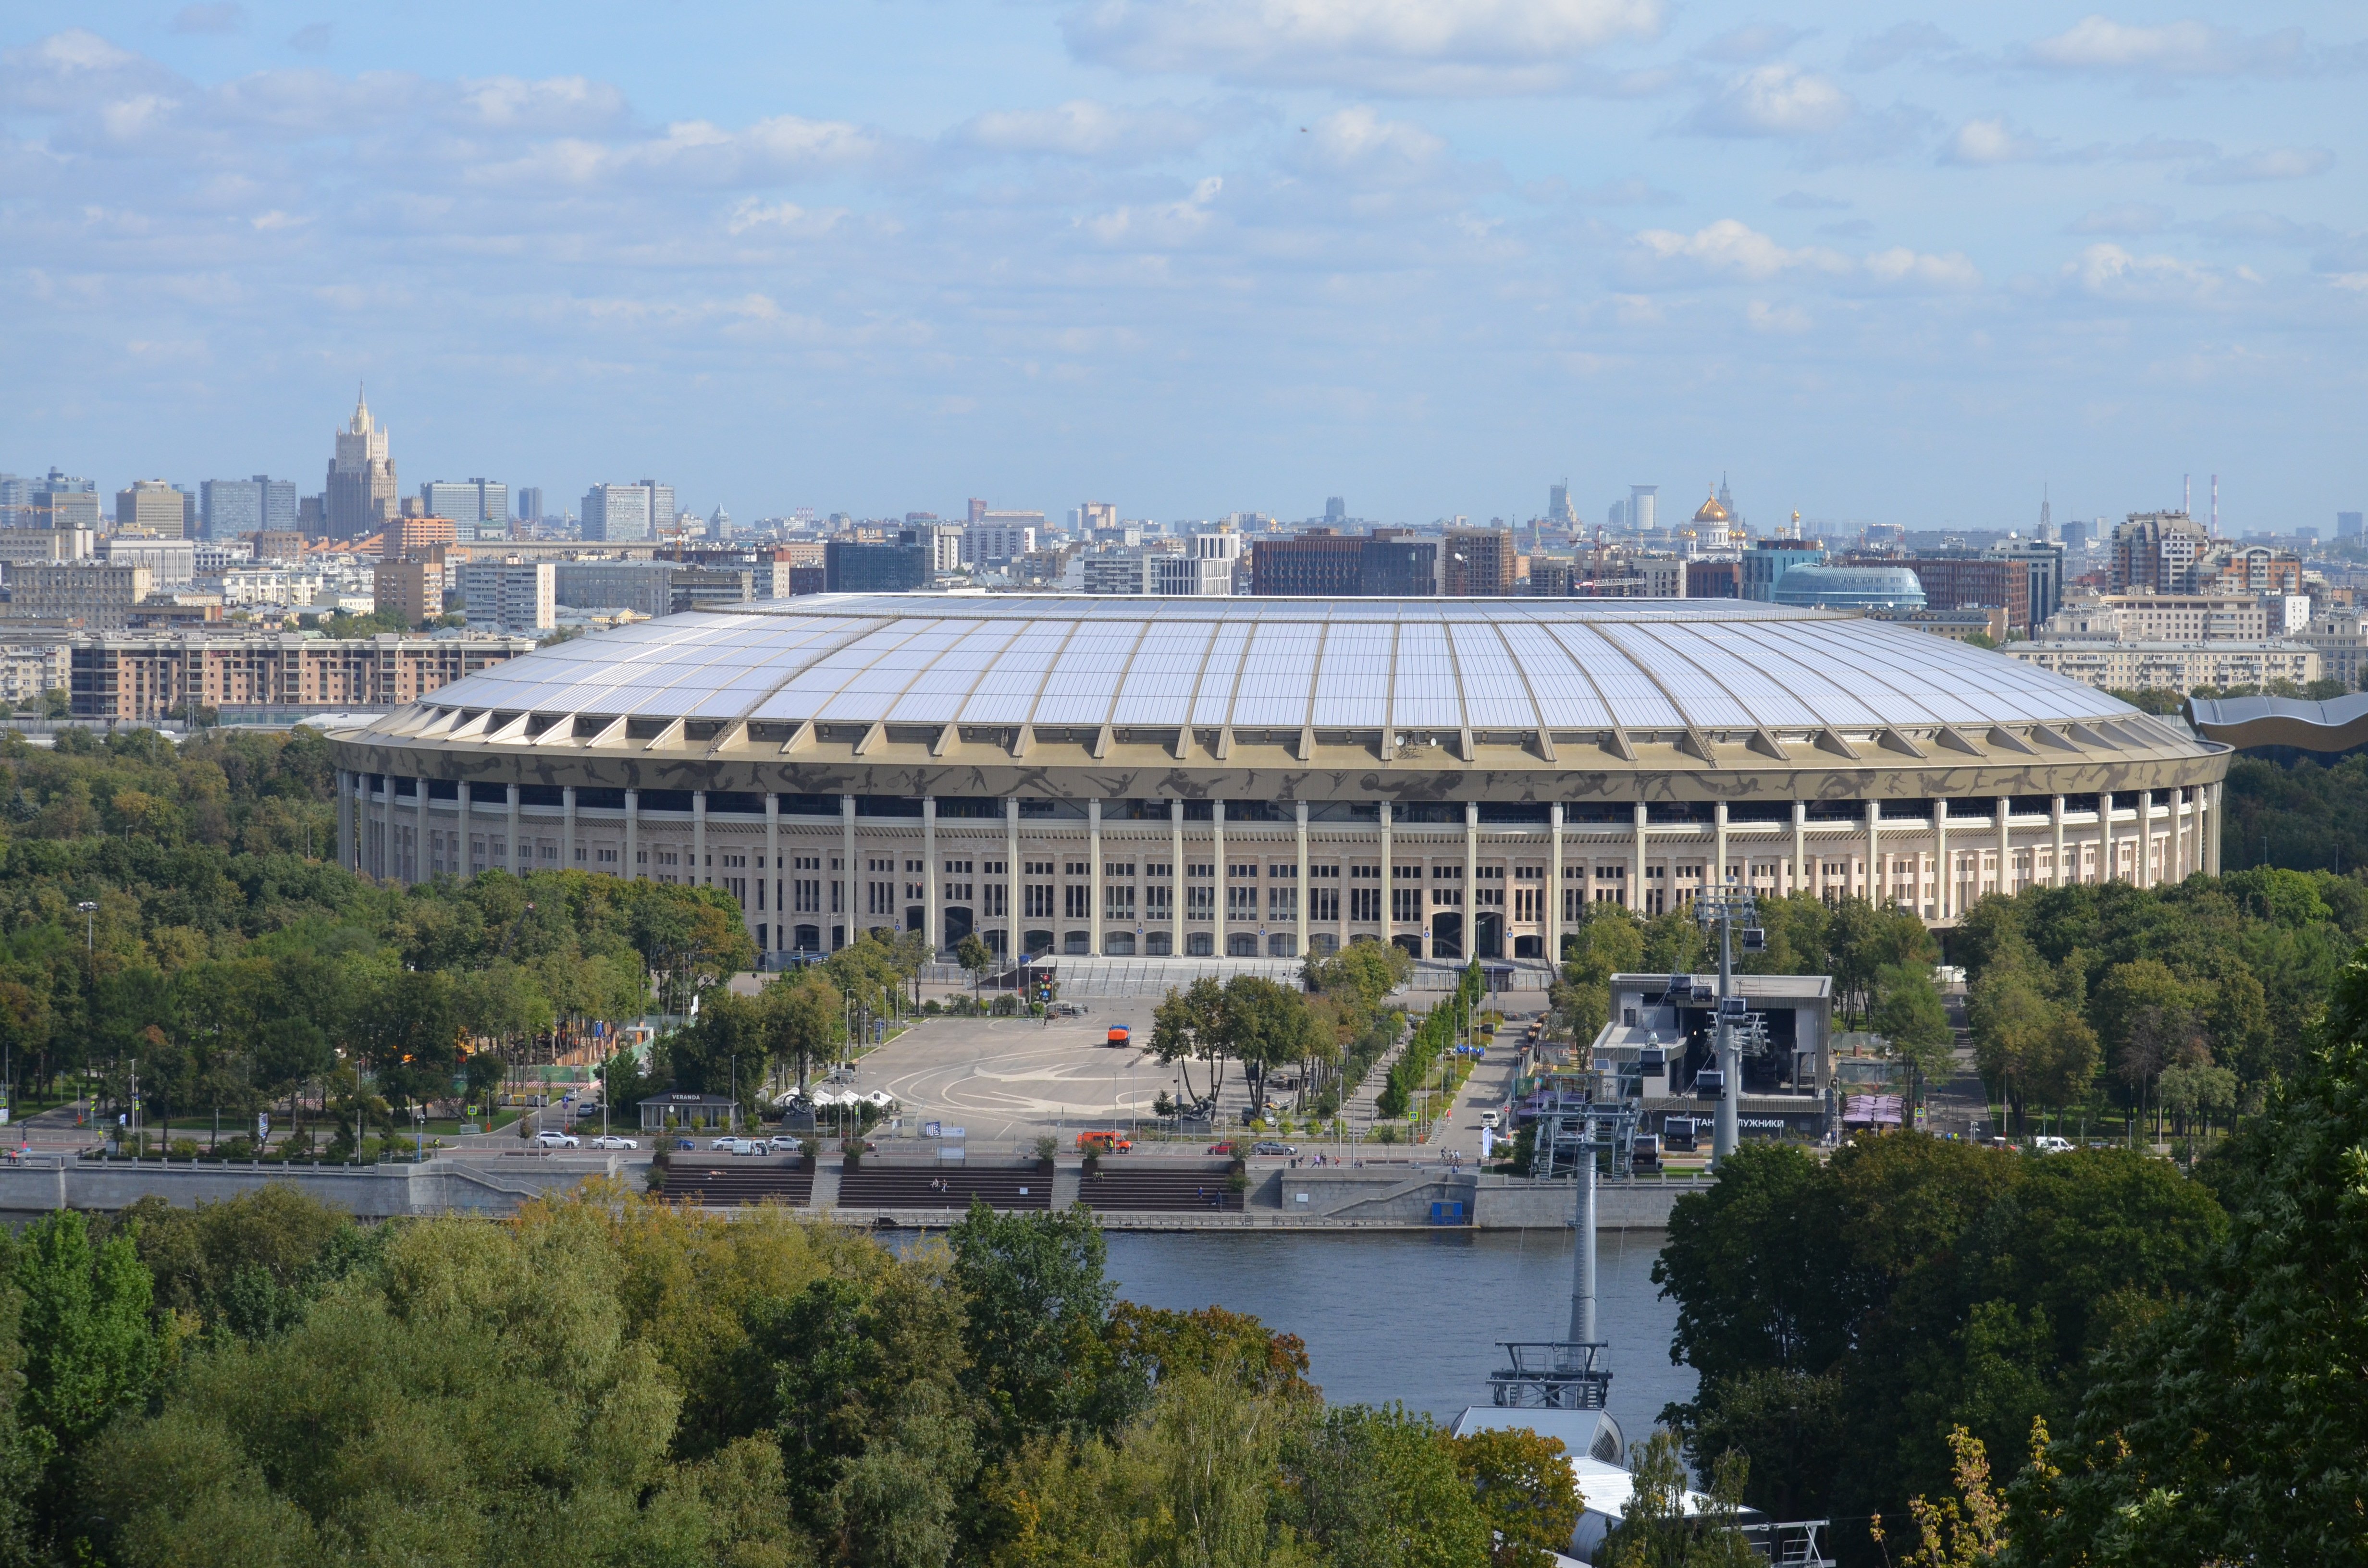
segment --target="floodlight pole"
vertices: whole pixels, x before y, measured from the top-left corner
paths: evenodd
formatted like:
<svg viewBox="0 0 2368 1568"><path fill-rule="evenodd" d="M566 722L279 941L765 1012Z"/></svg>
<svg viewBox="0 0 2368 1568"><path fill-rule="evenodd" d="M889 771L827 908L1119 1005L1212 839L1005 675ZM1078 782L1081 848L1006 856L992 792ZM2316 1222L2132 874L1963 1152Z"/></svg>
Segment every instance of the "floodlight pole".
<svg viewBox="0 0 2368 1568"><path fill-rule="evenodd" d="M1721 1096L1716 1108L1713 1139L1713 1169L1722 1165L1739 1144L1739 1100L1741 1089L1739 1051L1726 1004L1733 992L1733 926L1737 912L1745 914L1747 920L1756 919L1756 902L1750 891L1737 888L1730 872L1725 888L1718 893L1705 895L1697 901L1704 926L1715 923L1719 931L1720 959L1717 1018L1713 1043L1722 1077Z"/></svg>

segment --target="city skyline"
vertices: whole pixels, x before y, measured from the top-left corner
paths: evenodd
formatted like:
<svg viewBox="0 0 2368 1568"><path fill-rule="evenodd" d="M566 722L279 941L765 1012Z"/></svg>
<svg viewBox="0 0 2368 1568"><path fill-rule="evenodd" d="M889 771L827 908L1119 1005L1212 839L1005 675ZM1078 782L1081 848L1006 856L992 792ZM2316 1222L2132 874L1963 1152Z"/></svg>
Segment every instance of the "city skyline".
<svg viewBox="0 0 2368 1568"><path fill-rule="evenodd" d="M2356 407L2368 268L2344 127L2368 51L2332 6L2092 15L2079 7L2004 6L1947 34L1866 6L1826 6L1784 26L1726 5L1679 12L1652 0L1441 0L1418 29L1379 5L1112 2L1090 8L894 7L823 19L731 10L665 20L423 6L395 17L320 17L275 5L24 6L0 30L13 264L0 274L20 361L86 369L9 380L0 468L188 483L269 472L310 490L359 380L400 437L403 486L487 474L570 506L591 484L660 474L698 511L954 512L964 495L1059 516L1091 495L1132 517L1320 516L1330 494L1383 521L1536 517L1559 479L1588 522L1633 483L1658 483L1671 506L1724 471L1759 526L1791 512L1924 528L2029 526L2044 485L2060 519L2177 506L2180 476L2217 473L2229 529L2331 528L2368 486L2346 416Z"/></svg>

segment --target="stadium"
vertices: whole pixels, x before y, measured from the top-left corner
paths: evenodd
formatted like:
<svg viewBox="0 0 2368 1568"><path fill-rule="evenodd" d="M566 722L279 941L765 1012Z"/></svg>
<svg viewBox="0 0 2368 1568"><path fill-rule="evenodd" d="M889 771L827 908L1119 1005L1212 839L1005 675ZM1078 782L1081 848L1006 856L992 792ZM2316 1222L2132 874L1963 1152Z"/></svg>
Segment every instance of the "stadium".
<svg viewBox="0 0 2368 1568"><path fill-rule="evenodd" d="M1423 958L1542 960L1589 901L1663 913L1725 877L1762 892L1871 897L1945 926L1985 892L2074 881L2169 881L2216 868L2226 748L2078 684L1942 637L1853 616L1735 600L1144 598L907 595L807 597L674 616L558 644L459 680L362 726L335 730L344 863L389 880L570 867L727 889L764 952L829 951L867 929L919 930L942 952L974 932L997 954L1286 959L1367 938L1398 943Z"/></svg>

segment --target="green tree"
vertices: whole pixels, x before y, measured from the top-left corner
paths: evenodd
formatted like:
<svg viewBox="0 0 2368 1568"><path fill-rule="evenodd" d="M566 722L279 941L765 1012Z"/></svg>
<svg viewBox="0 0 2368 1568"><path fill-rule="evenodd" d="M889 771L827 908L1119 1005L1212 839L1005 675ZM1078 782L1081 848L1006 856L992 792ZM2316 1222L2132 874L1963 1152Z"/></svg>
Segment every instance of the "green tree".
<svg viewBox="0 0 2368 1568"><path fill-rule="evenodd" d="M1190 1082L1190 1064L1195 1059L1206 1064L1210 1075L1205 1096L1212 1100L1222 1087L1229 1047L1225 1022L1224 989L1214 981L1202 976L1180 990L1171 988L1155 1009L1151 1052L1162 1067L1179 1066L1184 1096L1189 1103L1201 1097Z"/></svg>
<svg viewBox="0 0 2368 1568"><path fill-rule="evenodd" d="M1607 1539L1600 1556L1611 1568L1752 1568L1758 1560L1747 1542L1732 1529L1745 1493L1746 1466L1737 1455L1723 1455L1713 1467L1710 1489L1699 1507L1689 1506L1689 1479L1675 1435L1658 1430L1632 1455L1633 1487L1626 1512Z"/></svg>
<svg viewBox="0 0 2368 1568"><path fill-rule="evenodd" d="M1291 1483L1289 1522L1332 1562L1386 1568L1467 1568L1491 1560L1490 1524L1469 1481L1459 1471L1452 1440L1425 1417L1395 1405L1335 1407L1292 1439L1281 1462Z"/></svg>
<svg viewBox="0 0 2368 1568"><path fill-rule="evenodd" d="M158 1347L149 1320L153 1298L150 1275L138 1260L131 1234L122 1231L94 1246L86 1219L77 1210L58 1210L28 1226L17 1256L14 1283L21 1301L18 1326L23 1383L17 1404L19 1431L33 1466L43 1477L38 1505L52 1527L63 1525L74 1507L70 1488L74 1464L108 1423L147 1395L158 1365Z"/></svg>
<svg viewBox="0 0 2368 1568"><path fill-rule="evenodd" d="M1867 1020L1873 1030L1888 1041L1891 1049L1926 1084L1946 1084L1953 1070L1953 1032L1929 964L1896 963L1884 967L1874 978L1874 1002Z"/></svg>
<svg viewBox="0 0 2368 1568"><path fill-rule="evenodd" d="M837 1061L844 1046L846 1028L842 997L823 975L808 968L792 979L786 977L772 982L761 994L762 1027L771 1060L793 1065L799 1088L803 1091L815 1063Z"/></svg>
<svg viewBox="0 0 2368 1568"><path fill-rule="evenodd" d="M1489 1561L1497 1568L1547 1568L1570 1543L1582 1506L1565 1447L1560 1439L1542 1437L1525 1427L1486 1428L1452 1440L1458 1471L1472 1489L1494 1542Z"/></svg>
<svg viewBox="0 0 2368 1568"><path fill-rule="evenodd" d="M1031 1437L1099 1431L1136 1408L1135 1394L1109 1375L1113 1362L1102 1335L1115 1290L1105 1275L1106 1243L1098 1223L1082 1205L1062 1213L996 1213L974 1198L969 1211L948 1234L953 1262L950 1278L969 1303L964 1335L966 1385L982 1408L982 1432L991 1450L1008 1455Z"/></svg>

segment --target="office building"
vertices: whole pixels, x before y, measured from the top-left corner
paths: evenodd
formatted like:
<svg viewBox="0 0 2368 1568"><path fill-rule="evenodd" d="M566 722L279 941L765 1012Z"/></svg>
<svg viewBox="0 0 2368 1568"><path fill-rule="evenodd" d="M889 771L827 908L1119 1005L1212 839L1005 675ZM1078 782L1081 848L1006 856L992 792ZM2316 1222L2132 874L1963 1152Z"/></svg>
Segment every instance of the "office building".
<svg viewBox="0 0 2368 1568"><path fill-rule="evenodd" d="M1518 574L1518 561L1510 529L1449 529L1440 547L1441 593L1453 597L1494 597L1512 595Z"/></svg>
<svg viewBox="0 0 2368 1568"><path fill-rule="evenodd" d="M196 578L196 541L176 539L168 540L118 534L105 540L100 547L100 557L111 566L141 566L148 571L154 592L168 592L189 587Z"/></svg>
<svg viewBox="0 0 2368 1568"><path fill-rule="evenodd" d="M825 566L826 593L909 593L930 586L934 578L933 546L917 541L902 543L860 543L833 540L825 544Z"/></svg>
<svg viewBox="0 0 2368 1568"><path fill-rule="evenodd" d="M421 485L419 500L426 514L450 518L462 539L507 537L507 486L504 483L473 478L461 482L429 482Z"/></svg>
<svg viewBox="0 0 2368 1568"><path fill-rule="evenodd" d="M1686 597L1695 598L1742 598L1742 562L1738 560L1707 561L1696 560L1686 562ZM1534 578L1537 568L1533 562L1532 573Z"/></svg>
<svg viewBox="0 0 2368 1568"><path fill-rule="evenodd" d="M359 539L376 533L400 511L397 472L391 458L389 431L375 422L364 398L359 398L349 426L335 433L335 453L328 465L324 495L324 528L329 537L341 540Z"/></svg>
<svg viewBox="0 0 2368 1568"><path fill-rule="evenodd" d="M538 522L542 516L543 494L540 486L520 487L517 494L517 517L521 522Z"/></svg>
<svg viewBox="0 0 2368 1568"><path fill-rule="evenodd" d="M2363 537L2362 518L2364 514L2360 511L2338 511L2336 515L2336 536L2339 540L2347 539L2360 539Z"/></svg>
<svg viewBox="0 0 2368 1568"><path fill-rule="evenodd" d="M1325 512L1325 524L1335 528L1344 527L1348 519L1345 497L1335 495L1326 498Z"/></svg>
<svg viewBox="0 0 2368 1568"><path fill-rule="evenodd" d="M467 676L534 650L532 639L430 637L386 634L366 639L335 640L288 633L171 632L79 638L70 647L70 691L75 718L142 720L184 711L191 705L275 713L381 710L417 699Z"/></svg>
<svg viewBox="0 0 2368 1568"><path fill-rule="evenodd" d="M92 558L95 554L97 533L87 528L22 528L0 529L0 568L12 573L17 566L39 563L60 563Z"/></svg>
<svg viewBox="0 0 2368 1568"><path fill-rule="evenodd" d="M975 571L998 571L1013 561L1036 551L1039 532L1036 526L981 521L966 526L962 532L961 565Z"/></svg>
<svg viewBox="0 0 2368 1568"><path fill-rule="evenodd" d="M1549 502L1545 520L1549 525L1567 528L1577 526L1577 517L1570 502L1568 481L1550 485Z"/></svg>
<svg viewBox="0 0 2368 1568"><path fill-rule="evenodd" d="M246 480L206 480L199 485L200 538L209 540L228 540L251 535L264 528L264 488L268 481L260 476Z"/></svg>
<svg viewBox="0 0 2368 1568"><path fill-rule="evenodd" d="M129 625L133 612L154 591L153 576L145 566L81 562L53 563L33 562L9 571L10 597L5 610L8 619L58 622L94 630L120 629Z"/></svg>
<svg viewBox="0 0 2368 1568"><path fill-rule="evenodd" d="M256 475L254 482L260 487L262 514L261 529L275 531L289 531L297 528L299 517L299 502L295 482L273 480L265 475Z"/></svg>
<svg viewBox="0 0 2368 1568"><path fill-rule="evenodd" d="M444 613L444 586L446 568L442 562L427 560L398 560L381 562L372 572L375 609L398 615L406 627L416 627Z"/></svg>
<svg viewBox="0 0 2368 1568"><path fill-rule="evenodd" d="M654 561L584 561L554 562L554 595L557 605L574 608L625 610L654 618L673 613L673 576L679 568L677 562Z"/></svg>
<svg viewBox="0 0 2368 1568"><path fill-rule="evenodd" d="M1147 555L1140 550L1123 550L1087 554L1081 559L1081 591L1090 595L1141 595L1146 593L1148 574Z"/></svg>
<svg viewBox="0 0 2368 1568"><path fill-rule="evenodd" d="M183 491L168 482L160 479L136 481L129 487L116 493L114 531L158 539L180 539L185 536L188 506Z"/></svg>
<svg viewBox="0 0 2368 1568"><path fill-rule="evenodd" d="M1438 541L1418 541L1393 534L1376 537L1338 534L1328 528L1315 528L1287 539L1253 540L1248 547L1249 593L1261 596L1338 597L1427 597L1437 592Z"/></svg>
<svg viewBox="0 0 2368 1568"><path fill-rule="evenodd" d="M757 597L755 588L756 573L752 569L687 565L677 567L669 585L668 613L713 608L749 602Z"/></svg>
<svg viewBox="0 0 2368 1568"><path fill-rule="evenodd" d="M0 529L32 527L32 480L14 473L0 472Z"/></svg>
<svg viewBox="0 0 2368 1568"><path fill-rule="evenodd" d="M387 561L402 560L459 542L459 532L454 520L444 517L411 515L392 519L384 526L381 537L381 559Z"/></svg>
<svg viewBox="0 0 2368 1568"><path fill-rule="evenodd" d="M1741 554L1741 598L1753 602L1772 602L1775 586L1788 571L1798 566L1825 563L1826 555L1821 542L1781 538L1757 540Z"/></svg>
<svg viewBox="0 0 2368 1568"><path fill-rule="evenodd" d="M1639 532L1649 532L1657 528L1657 485L1632 485L1627 517L1629 527Z"/></svg>
<svg viewBox="0 0 2368 1568"><path fill-rule="evenodd" d="M584 498L581 538L593 542L647 542L673 527L676 516L673 487L644 479L631 485L606 483L594 485Z"/></svg>
<svg viewBox="0 0 2368 1568"><path fill-rule="evenodd" d="M2212 542L2204 527L2183 512L2131 513L2112 532L2109 584L2114 593L2192 594L2199 591L2196 568L2211 552Z"/></svg>
<svg viewBox="0 0 2368 1568"><path fill-rule="evenodd" d="M1079 524L1082 531L1089 537L1098 529L1110 528L1118 526L1117 508L1113 503L1087 501L1081 504L1079 510Z"/></svg>
<svg viewBox="0 0 2368 1568"><path fill-rule="evenodd" d="M872 929L916 932L939 953L974 933L1006 955L1304 957L1373 939L1438 959L1548 957L1600 899L1667 913L1730 881L1764 897L1864 898L1945 925L1990 893L2116 880L2152 888L2217 871L2227 751L2086 687L1952 640L1860 618L1736 601L1172 599L887 597L757 602L603 642L594 683L580 644L542 649L371 722L333 730L342 864L404 882L476 866L472 835L508 835L507 866L556 862L623 876L678 875L731 899L760 950L832 950Z"/></svg>
<svg viewBox="0 0 2368 1568"><path fill-rule="evenodd" d="M40 479L29 482L30 526L41 528L97 531L101 521L99 501L94 481L67 475L53 467Z"/></svg>
<svg viewBox="0 0 2368 1568"><path fill-rule="evenodd" d="M555 626L554 563L548 562L472 561L461 563L450 580L462 601L470 631L528 636L551 630Z"/></svg>

